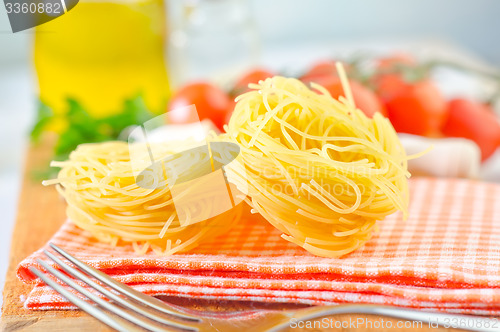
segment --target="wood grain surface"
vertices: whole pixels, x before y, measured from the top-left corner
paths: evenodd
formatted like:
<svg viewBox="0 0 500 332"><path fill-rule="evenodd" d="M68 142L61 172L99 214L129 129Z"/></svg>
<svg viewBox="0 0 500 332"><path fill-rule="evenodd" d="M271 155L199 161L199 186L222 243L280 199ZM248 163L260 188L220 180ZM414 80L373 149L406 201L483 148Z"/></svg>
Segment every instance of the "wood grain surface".
<svg viewBox="0 0 500 332"><path fill-rule="evenodd" d="M20 261L38 249L50 239L65 219L65 204L59 196L53 187L43 187L40 182L33 179L33 171L45 168L52 154L51 143L37 146L33 146L27 151L22 189L19 201L17 219L12 238L9 267L4 288L1 327L2 331L49 331L53 332L82 331L90 331L94 332L109 331L109 329L93 318L79 311L31 311L23 308L21 299L29 293L32 286L21 283L16 276L16 268ZM289 331L358 331L362 332L373 331L447 331L447 329L429 327L427 323L423 323L422 327L413 326L405 328L396 328L398 320L382 317L358 315L344 315L331 318L337 321L346 322L362 318L372 322L372 329L368 322L366 327L354 328L345 324L345 328L338 329L304 328L290 328ZM212 303L208 301L188 300L167 298L166 300L201 310L237 310L264 305L256 303L237 303L229 301ZM393 328L383 328L379 326L382 319L386 321L391 321ZM284 310L291 306L281 305Z"/></svg>

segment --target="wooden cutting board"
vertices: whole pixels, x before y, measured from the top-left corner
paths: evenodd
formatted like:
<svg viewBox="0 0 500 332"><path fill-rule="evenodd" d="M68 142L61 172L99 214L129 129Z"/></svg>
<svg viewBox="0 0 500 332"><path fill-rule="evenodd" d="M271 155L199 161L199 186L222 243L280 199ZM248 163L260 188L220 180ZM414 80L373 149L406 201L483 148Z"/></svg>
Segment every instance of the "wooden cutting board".
<svg viewBox="0 0 500 332"><path fill-rule="evenodd" d="M16 269L19 262L44 245L58 229L65 219L65 204L53 187L43 187L40 182L33 179L34 171L46 168L52 155L51 144L46 143L38 146L33 146L28 150L21 193L19 201L16 224L13 232L9 263L3 295L2 319L0 325L2 331L49 331L54 332L87 331L98 332L111 330L99 322L81 311L30 311L23 308L21 299L29 294L32 286L21 283L16 276ZM222 303L218 302L176 299L168 298L167 300L194 308L216 310L232 310L264 306L263 304L234 302L228 301ZM386 331L378 327L382 320L392 322L392 326L396 326L398 320L382 317L358 315L342 315L331 317L338 321L344 321L355 320L362 317L372 323L373 328L367 327L355 329L348 327L341 331ZM434 332L447 331L447 329L430 328L425 322L422 328L418 329L412 328L391 328L390 331L430 331ZM288 331L327 331L327 329L305 329L295 328ZM288 306L274 304L273 309L280 305L283 309Z"/></svg>

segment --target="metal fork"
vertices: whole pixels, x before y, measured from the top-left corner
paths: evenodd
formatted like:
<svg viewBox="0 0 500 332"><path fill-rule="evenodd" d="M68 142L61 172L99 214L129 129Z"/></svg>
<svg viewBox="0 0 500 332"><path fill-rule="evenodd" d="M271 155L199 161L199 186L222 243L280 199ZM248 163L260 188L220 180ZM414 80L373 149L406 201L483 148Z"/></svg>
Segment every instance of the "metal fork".
<svg viewBox="0 0 500 332"><path fill-rule="evenodd" d="M311 320L331 315L346 314L358 314L377 315L413 321L421 321L425 325L431 322L442 327L452 327L472 331L496 331L500 329L489 321L489 327L485 327L486 318L480 317L429 312L425 312L388 306L356 304L329 306L319 306L302 309L282 311L270 310L261 310L241 313L246 319L225 319L213 317L198 317L173 307L160 300L137 291L113 279L107 275L85 264L54 244L50 244L51 248L75 265L76 268L69 265L52 253L45 250L44 254L53 261L63 270L73 278L52 267L46 261L38 260L48 273L42 272L33 266L29 269L48 285L77 307L114 329L125 332L144 331L196 331L204 332L246 330L276 332L291 326L292 322ZM103 299L76 282L76 280L82 281L92 289L102 294L107 300ZM67 289L68 287L86 297L86 301ZM65 283L66 287L53 280L49 275L56 278ZM90 278L92 277L100 282L100 284Z"/></svg>

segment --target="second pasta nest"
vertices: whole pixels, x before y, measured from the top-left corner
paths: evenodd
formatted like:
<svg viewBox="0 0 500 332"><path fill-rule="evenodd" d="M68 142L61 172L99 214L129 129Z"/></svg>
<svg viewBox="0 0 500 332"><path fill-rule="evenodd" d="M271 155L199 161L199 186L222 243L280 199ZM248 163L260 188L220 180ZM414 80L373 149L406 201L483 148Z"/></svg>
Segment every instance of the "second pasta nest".
<svg viewBox="0 0 500 332"><path fill-rule="evenodd" d="M296 79L274 77L250 86L253 90L238 97L236 106L227 129L227 137L239 144L245 171L238 174L248 183L250 202L255 212L259 213L283 233L282 237L319 256L336 257L354 251L370 239L376 227L376 222L399 209L406 215L408 206L407 169L407 157L394 129L388 119L377 113L371 120L346 99L336 100L321 86L313 85L313 91Z"/></svg>

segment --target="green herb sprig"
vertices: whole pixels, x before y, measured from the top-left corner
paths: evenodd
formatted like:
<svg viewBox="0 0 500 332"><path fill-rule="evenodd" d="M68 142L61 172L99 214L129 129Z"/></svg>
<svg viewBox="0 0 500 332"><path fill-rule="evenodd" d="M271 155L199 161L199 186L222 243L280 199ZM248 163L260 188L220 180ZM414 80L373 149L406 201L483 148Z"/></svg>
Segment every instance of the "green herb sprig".
<svg viewBox="0 0 500 332"><path fill-rule="evenodd" d="M65 160L69 155L79 144L86 143L94 143L120 139L120 133L129 126L139 125L154 117L154 114L148 110L141 96L136 96L124 101L122 110L115 112L111 116L97 118L92 116L77 100L69 98L67 101L67 112L61 115L56 113L47 105L40 100L38 104L36 121L31 131L30 137L32 142L37 143L43 134L56 119L61 117L67 122L67 126L59 135L54 148L54 160ZM35 178L52 176L54 172L39 171Z"/></svg>

